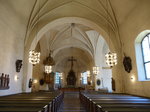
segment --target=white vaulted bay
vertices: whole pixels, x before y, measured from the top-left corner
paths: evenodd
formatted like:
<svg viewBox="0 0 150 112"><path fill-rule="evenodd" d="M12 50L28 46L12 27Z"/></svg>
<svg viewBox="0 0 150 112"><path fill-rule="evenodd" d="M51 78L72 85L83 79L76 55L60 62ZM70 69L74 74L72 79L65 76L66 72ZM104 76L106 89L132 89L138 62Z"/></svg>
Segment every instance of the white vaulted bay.
<svg viewBox="0 0 150 112"><path fill-rule="evenodd" d="M80 88L86 91L94 91L99 92L106 91L110 93L124 93L141 96L150 97L149 91L150 93L149 64L148 66L150 60L146 61L144 56L149 56L149 40L143 51L142 40L149 35L150 23L149 21L150 17L149 13L150 7L149 8L150 1L146 0L90 0L34 0L0 0L0 96L11 95L11 94L44 91L67 90ZM108 52L117 53L117 65L110 67L106 64L106 58L105 56ZM40 60L39 64L32 65L29 61L29 50L35 50L36 52L40 52ZM45 73L45 61L50 54L55 63L52 66L52 71L49 75ZM97 67L97 74L93 74L93 67ZM16 67L20 70L21 71L16 71Z"/></svg>

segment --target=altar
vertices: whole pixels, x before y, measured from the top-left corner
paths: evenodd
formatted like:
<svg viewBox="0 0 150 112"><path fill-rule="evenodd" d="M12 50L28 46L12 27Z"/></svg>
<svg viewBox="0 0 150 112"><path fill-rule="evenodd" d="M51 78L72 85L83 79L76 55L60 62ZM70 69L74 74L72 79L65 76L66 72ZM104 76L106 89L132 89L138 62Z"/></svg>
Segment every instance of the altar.
<svg viewBox="0 0 150 112"><path fill-rule="evenodd" d="M76 76L74 71L73 70L73 61L75 61L77 60L73 58L73 56L67 61L71 61L71 68L68 74L67 79L67 86L71 86L75 87L76 83Z"/></svg>
<svg viewBox="0 0 150 112"><path fill-rule="evenodd" d="M76 84L76 79L75 72L72 70L71 69L67 77L67 85L69 86L73 86L73 88Z"/></svg>

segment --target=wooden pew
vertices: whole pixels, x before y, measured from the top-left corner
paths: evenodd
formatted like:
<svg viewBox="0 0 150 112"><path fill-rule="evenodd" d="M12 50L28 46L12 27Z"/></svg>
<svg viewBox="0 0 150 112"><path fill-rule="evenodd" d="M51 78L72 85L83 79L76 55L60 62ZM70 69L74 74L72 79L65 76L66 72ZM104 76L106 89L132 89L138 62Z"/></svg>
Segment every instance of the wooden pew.
<svg viewBox="0 0 150 112"><path fill-rule="evenodd" d="M22 94L6 96L2 97L0 97L0 112L55 112L58 110L53 106L57 106L58 109L60 105L60 102L62 102L63 98L63 93L59 94L46 92L47 93L41 92L40 92L38 93ZM58 101L59 101L59 103L55 102Z"/></svg>
<svg viewBox="0 0 150 112"><path fill-rule="evenodd" d="M150 99L145 98L141 97L130 96L128 95L112 94L98 94L100 95L86 94L80 93L80 99L83 104L87 109L88 112L122 112L126 111L131 112L129 111L133 112L138 111L142 112L142 111L146 112L150 112Z"/></svg>

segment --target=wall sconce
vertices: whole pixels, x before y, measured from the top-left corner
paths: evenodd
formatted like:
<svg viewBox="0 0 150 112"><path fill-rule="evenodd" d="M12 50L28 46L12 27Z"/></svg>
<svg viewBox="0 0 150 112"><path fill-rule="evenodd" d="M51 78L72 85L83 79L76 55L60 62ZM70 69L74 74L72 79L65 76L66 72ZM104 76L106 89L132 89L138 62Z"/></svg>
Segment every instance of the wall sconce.
<svg viewBox="0 0 150 112"><path fill-rule="evenodd" d="M35 79L33 81L34 84L38 83L38 81L39 80Z"/></svg>
<svg viewBox="0 0 150 112"><path fill-rule="evenodd" d="M20 78L16 75L14 77L15 82L16 81Z"/></svg>
<svg viewBox="0 0 150 112"><path fill-rule="evenodd" d="M131 77L131 81L134 82L135 80L135 76L132 75Z"/></svg>
<svg viewBox="0 0 150 112"><path fill-rule="evenodd" d="M20 72L22 65L22 60L16 60L16 72Z"/></svg>

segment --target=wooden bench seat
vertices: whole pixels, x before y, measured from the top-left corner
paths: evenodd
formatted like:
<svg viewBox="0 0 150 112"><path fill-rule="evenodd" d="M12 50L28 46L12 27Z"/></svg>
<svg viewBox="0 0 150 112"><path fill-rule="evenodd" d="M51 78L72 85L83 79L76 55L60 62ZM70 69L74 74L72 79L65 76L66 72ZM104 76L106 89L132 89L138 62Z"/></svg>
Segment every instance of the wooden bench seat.
<svg viewBox="0 0 150 112"><path fill-rule="evenodd" d="M150 108L150 105L144 104L132 104L128 103L118 104L120 103L116 104L109 103L105 104L100 104L96 103L102 107L132 107L136 108L137 107L146 108Z"/></svg>
<svg viewBox="0 0 150 112"><path fill-rule="evenodd" d="M58 92L56 93L44 92L41 92L37 93L24 93L15 95L11 95L2 97L0 97L0 112L56 112L57 108L59 107L61 102L62 102L63 97L63 93L58 93Z"/></svg>
<svg viewBox="0 0 150 112"><path fill-rule="evenodd" d="M28 98L23 99L25 98L21 99L22 98L18 99L0 99L0 101L32 101L30 100L35 101L50 101L55 98L47 99L49 98L45 99L30 98L26 99Z"/></svg>
<svg viewBox="0 0 150 112"><path fill-rule="evenodd" d="M33 107L31 106L38 107L43 107L47 105L47 103L28 103L30 104L26 103L7 103L7 106L4 102L3 104L0 104L0 107Z"/></svg>
<svg viewBox="0 0 150 112"><path fill-rule="evenodd" d="M27 107L29 108L25 107L8 107L10 108L6 107L0 107L0 112L45 112L47 111L43 111L40 107L29 107L31 108Z"/></svg>
<svg viewBox="0 0 150 112"><path fill-rule="evenodd" d="M127 108L129 107L125 108L121 108L119 107L115 108L109 107L111 108L102 108L103 111L106 112L104 111L111 112L150 112L150 109L148 108Z"/></svg>
<svg viewBox="0 0 150 112"><path fill-rule="evenodd" d="M101 94L97 95L96 93L96 95L90 94L81 94L80 92L80 97L81 101L85 106L86 107L88 112L150 112L150 99L136 96L122 95L118 94L114 95L116 94Z"/></svg>

